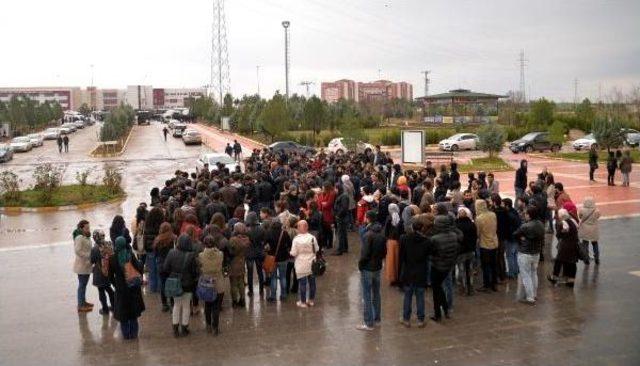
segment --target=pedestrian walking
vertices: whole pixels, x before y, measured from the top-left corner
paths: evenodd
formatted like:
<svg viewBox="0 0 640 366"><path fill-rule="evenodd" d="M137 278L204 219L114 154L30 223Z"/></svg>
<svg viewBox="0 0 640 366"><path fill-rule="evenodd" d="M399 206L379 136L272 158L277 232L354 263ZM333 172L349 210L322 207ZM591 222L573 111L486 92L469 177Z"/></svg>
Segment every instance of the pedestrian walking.
<svg viewBox="0 0 640 366"><path fill-rule="evenodd" d="M59 134L56 140L59 152L60 153L62 153L63 149L63 135L61 134Z"/></svg>
<svg viewBox="0 0 640 366"><path fill-rule="evenodd" d="M524 159L520 161L520 166L516 172L514 185L516 196L516 198L524 196L528 181L527 180L527 167L528 165L527 160Z"/></svg>
<svg viewBox="0 0 640 366"><path fill-rule="evenodd" d="M111 257L114 253L112 242L105 240L105 233L101 230L94 230L92 236L94 241L94 245L91 251L91 263L93 266L92 272L93 276L93 285L98 289L100 304L101 302L102 307L99 312L102 315L108 315L114 309L114 292L109 281L109 262ZM109 302L107 302L107 297L108 296Z"/></svg>
<svg viewBox="0 0 640 366"><path fill-rule="evenodd" d="M145 306L142 295L141 286L131 284L128 281L127 273L133 270L140 274L143 272L143 264L136 259L126 241L123 237L117 237L115 243L115 251L109 262L109 276L110 282L115 286L115 297L114 318L120 322L122 335L124 339L137 339L139 330L138 319L145 310Z"/></svg>
<svg viewBox="0 0 640 366"><path fill-rule="evenodd" d="M304 308L315 305L316 287L316 279L312 271L312 265L316 258L319 247L315 237L308 232L308 223L304 220L300 220L297 224L297 228L298 234L293 238L290 254L294 259L295 272L299 282L299 299L296 304L299 307ZM309 293L307 297L307 286Z"/></svg>
<svg viewBox="0 0 640 366"><path fill-rule="evenodd" d="M242 152L242 147L240 143L236 140L234 140L233 148L234 158L236 161L240 161L241 156Z"/></svg>
<svg viewBox="0 0 640 366"><path fill-rule="evenodd" d="M225 153L229 155L231 158L233 155L233 147L229 144L231 143L227 143L226 147L225 148Z"/></svg>
<svg viewBox="0 0 640 366"><path fill-rule="evenodd" d="M73 233L75 259L73 267L73 271L77 274L78 281L77 296L77 308L78 312L89 312L93 310L93 304L86 301L86 289L90 276L92 272L91 257L92 244L90 239L91 235L90 226L88 220L81 220L77 226Z"/></svg>
<svg viewBox="0 0 640 366"><path fill-rule="evenodd" d="M232 257L230 264L229 275L232 304L235 307L245 307L245 287L246 257L247 253L250 249L251 245L250 239L247 235L247 229L244 223L238 222L233 226L233 231L234 235L229 239L229 252Z"/></svg>
<svg viewBox="0 0 640 366"><path fill-rule="evenodd" d="M165 125L163 129L164 130L162 130L165 142L167 141L167 136L169 132L168 128Z"/></svg>
<svg viewBox="0 0 640 366"><path fill-rule="evenodd" d="M175 245L177 237L173 232L171 224L167 222L163 222L160 226L159 233L155 238L153 242L153 253L160 268L163 265L169 252ZM159 281L160 279L159 287L162 306L162 311L167 312L171 309L169 305L169 301L174 301L166 296L164 291L166 282L168 276L159 271Z"/></svg>
<svg viewBox="0 0 640 366"><path fill-rule="evenodd" d="M594 176L595 170L598 169L598 153L597 146L596 144L592 144L590 148L589 155L589 177L590 181L595 181Z"/></svg>
<svg viewBox="0 0 640 366"><path fill-rule="evenodd" d="M522 225L513 233L513 237L517 240L518 282L516 300L532 305L534 305L537 299L537 292L538 282L537 271L540 255L545 238L545 228L540 218L537 207L530 206L526 208L525 217L526 222Z"/></svg>
<svg viewBox="0 0 640 366"><path fill-rule="evenodd" d="M359 330L368 331L374 330L373 326L381 321L380 273L382 266L382 262L386 256L386 239L382 232L382 226L377 222L376 211L370 211L366 214L367 226L367 232L361 248L361 252L358 266L361 276L361 283L364 308L363 315L364 319L363 323L355 328Z"/></svg>
<svg viewBox="0 0 640 366"><path fill-rule="evenodd" d="M69 139L68 135L65 134L63 138L63 141L65 153L68 153L69 151Z"/></svg>
<svg viewBox="0 0 640 366"><path fill-rule="evenodd" d="M214 301L205 301L204 304L206 328L207 332L217 335L220 333L219 328L219 316L224 296L223 273L223 259L224 255L217 244L222 242L216 241L213 237L208 235L203 239L204 249L198 256L198 260L200 276L200 280L204 279L212 279L216 295Z"/></svg>
<svg viewBox="0 0 640 366"><path fill-rule="evenodd" d="M622 186L624 186L629 187L630 183L629 177L632 170L633 161L631 157L630 150L626 150L623 156L620 161L619 167L622 174L623 179Z"/></svg>
<svg viewBox="0 0 640 366"><path fill-rule="evenodd" d="M599 234L599 223L600 213L593 198L591 197L585 197L582 208L578 212L578 217L580 221L578 229L578 234L583 247L588 256L589 250L589 244L591 244L593 249L593 255L596 265L600 265ZM589 260L588 257L584 264L589 264Z"/></svg>

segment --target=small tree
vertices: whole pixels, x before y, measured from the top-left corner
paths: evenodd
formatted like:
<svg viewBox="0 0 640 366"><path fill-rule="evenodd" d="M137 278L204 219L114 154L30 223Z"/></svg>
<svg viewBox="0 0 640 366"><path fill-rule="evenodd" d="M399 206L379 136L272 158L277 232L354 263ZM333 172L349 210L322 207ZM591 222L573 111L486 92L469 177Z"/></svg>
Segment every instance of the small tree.
<svg viewBox="0 0 640 366"><path fill-rule="evenodd" d="M91 109L88 105L87 103L84 103L79 107L78 112L84 116L89 116L91 113Z"/></svg>
<svg viewBox="0 0 640 366"><path fill-rule="evenodd" d="M3 171L0 175L0 193L5 201L9 202L18 203L21 197L20 186L21 181L16 174L10 171Z"/></svg>
<svg viewBox="0 0 640 366"><path fill-rule="evenodd" d="M564 143L566 130L566 125L562 122L557 120L548 128L549 134L549 141L553 144L557 144L561 145Z"/></svg>
<svg viewBox="0 0 640 366"><path fill-rule="evenodd" d="M271 141L285 130L285 126L287 126L289 120L289 116L287 112L287 107L283 96L278 93L276 93L272 99L268 102L266 106L262 111L259 118L261 130L270 137Z"/></svg>
<svg viewBox="0 0 640 366"><path fill-rule="evenodd" d="M478 135L479 139L478 144L478 148L483 151L489 153L489 157L493 158L494 154L499 153L502 149L505 142L505 138L506 134L503 128L495 123L492 122L488 124L481 127L478 131Z"/></svg>
<svg viewBox="0 0 640 366"><path fill-rule="evenodd" d="M616 119L611 120L601 117L594 120L592 127L592 132L597 143L601 147L605 147L609 152L611 148L615 148L623 144L624 140L624 135L622 132L622 124Z"/></svg>
<svg viewBox="0 0 640 366"><path fill-rule="evenodd" d="M322 129L325 118L325 111L324 106L321 100L315 96L313 96L305 102L303 109L303 113L305 125L306 129L311 129L313 132L314 142L316 136Z"/></svg>
<svg viewBox="0 0 640 366"><path fill-rule="evenodd" d="M86 198L87 192L88 181L90 174L91 176L92 169L88 168L80 171L76 171L76 180L80 186L80 190L82 198Z"/></svg>
<svg viewBox="0 0 640 366"><path fill-rule="evenodd" d="M33 172L34 185L34 189L40 192L41 199L45 204L50 202L54 191L60 186L62 179L64 169L60 166L55 166L51 163L45 163L37 166L36 167Z"/></svg>
<svg viewBox="0 0 640 366"><path fill-rule="evenodd" d="M116 194L122 192L121 184L122 182L122 175L121 170L117 167L111 164L104 164L104 170L103 185L108 189L110 193Z"/></svg>
<svg viewBox="0 0 640 366"><path fill-rule="evenodd" d="M529 112L530 121L531 125L544 127L548 126L553 122L553 118L555 110L555 103L544 98L543 98L531 103L530 114Z"/></svg>

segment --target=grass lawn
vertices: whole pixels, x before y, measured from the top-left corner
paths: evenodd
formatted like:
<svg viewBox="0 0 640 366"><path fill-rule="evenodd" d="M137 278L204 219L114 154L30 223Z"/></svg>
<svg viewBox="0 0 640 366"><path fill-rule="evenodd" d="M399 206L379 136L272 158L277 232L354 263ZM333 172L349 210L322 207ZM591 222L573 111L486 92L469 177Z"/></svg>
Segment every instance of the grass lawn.
<svg viewBox="0 0 640 366"><path fill-rule="evenodd" d="M562 152L554 154L552 153L544 154L547 156L565 159L573 160L577 160L581 161L588 162L589 156L588 151L583 152L577 151L572 152ZM640 150L631 150L631 156L634 162L640 162ZM599 161L604 162L607 158L607 150L603 150L599 152Z"/></svg>
<svg viewBox="0 0 640 366"><path fill-rule="evenodd" d="M476 158L472 159L470 163L466 164L460 164L458 170L462 173L483 171L485 172L508 171L513 170L512 167L501 158L499 157L483 157L481 158Z"/></svg>
<svg viewBox="0 0 640 366"><path fill-rule="evenodd" d="M60 187L54 191L52 196L49 202L43 202L41 198L41 192L32 189L21 191L21 198L17 201L7 201L4 197L0 197L0 206L15 207L48 207L74 205L104 202L115 199L125 197L124 192L114 193L110 192L105 185L87 185L84 189L83 195L83 188L79 185L66 185Z"/></svg>

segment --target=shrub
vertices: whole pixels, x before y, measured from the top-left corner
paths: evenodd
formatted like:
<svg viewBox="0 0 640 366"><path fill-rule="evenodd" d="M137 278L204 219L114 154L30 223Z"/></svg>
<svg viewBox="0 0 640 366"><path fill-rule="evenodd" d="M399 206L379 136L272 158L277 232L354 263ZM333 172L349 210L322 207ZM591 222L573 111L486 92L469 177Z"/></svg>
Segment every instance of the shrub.
<svg viewBox="0 0 640 366"><path fill-rule="evenodd" d="M80 171L76 171L76 180L80 186L80 188L81 194L83 198L86 198L87 192L87 188L89 176L91 175L92 169L88 168Z"/></svg>
<svg viewBox="0 0 640 366"><path fill-rule="evenodd" d="M121 185L122 181L122 175L121 170L117 167L113 165L109 164L105 164L104 168L104 172L103 183L106 186L110 193L114 194L118 193L122 191Z"/></svg>
<svg viewBox="0 0 640 366"><path fill-rule="evenodd" d="M0 192L6 201L14 202L18 202L21 198L20 185L21 181L16 174L10 171L3 171L0 175Z"/></svg>
<svg viewBox="0 0 640 366"><path fill-rule="evenodd" d="M389 131L385 131L380 137L380 144L383 145L391 146L396 145L400 145L401 143L401 134L400 130L391 130Z"/></svg>
<svg viewBox="0 0 640 366"><path fill-rule="evenodd" d="M492 158L494 153L498 153L501 151L505 141L505 133L503 127L494 123L490 123L478 129L478 135L479 139L478 144L478 148L485 152L489 152L489 157Z"/></svg>
<svg viewBox="0 0 640 366"><path fill-rule="evenodd" d="M40 192L42 201L46 203L50 201L53 193L61 184L64 169L60 166L55 166L51 163L45 163L37 166L36 167L33 172L34 183L34 189Z"/></svg>
<svg viewBox="0 0 640 366"><path fill-rule="evenodd" d="M447 138L457 133L455 128L428 128L425 134L426 144L437 144L442 140Z"/></svg>
<svg viewBox="0 0 640 366"><path fill-rule="evenodd" d="M560 144L564 143L565 138L565 134L567 131L566 125L562 121L557 120L548 128L549 134L549 140L551 143Z"/></svg>

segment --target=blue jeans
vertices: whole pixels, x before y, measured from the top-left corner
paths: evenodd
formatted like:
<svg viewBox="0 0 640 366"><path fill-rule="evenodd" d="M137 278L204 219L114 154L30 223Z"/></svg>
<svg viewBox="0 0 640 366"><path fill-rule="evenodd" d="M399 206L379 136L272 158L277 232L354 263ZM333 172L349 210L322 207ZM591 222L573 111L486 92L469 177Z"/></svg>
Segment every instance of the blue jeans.
<svg viewBox="0 0 640 366"><path fill-rule="evenodd" d="M276 270L271 274L270 282L270 286L271 292L269 298L275 301L277 292L277 284L279 279L280 285L280 299L283 300L285 299L287 291L286 274L287 264L287 260L282 262L277 262L276 266Z"/></svg>
<svg viewBox="0 0 640 366"><path fill-rule="evenodd" d="M431 286L431 261L429 260L427 261L426 270L427 281L426 285L428 286Z"/></svg>
<svg viewBox="0 0 640 366"><path fill-rule="evenodd" d="M359 237L362 245L364 242L364 238L367 230L366 229L366 224L362 224L358 229Z"/></svg>
<svg viewBox="0 0 640 366"><path fill-rule="evenodd" d="M416 298L417 318L420 321L424 321L425 317L425 288L420 285L416 285L412 284L404 287L403 315L403 319L406 321L410 320L412 309L412 300L414 293Z"/></svg>
<svg viewBox="0 0 640 366"><path fill-rule="evenodd" d="M532 302L536 300L537 295L538 281L537 272L540 255L538 254L532 254L518 253L518 259L520 272L518 279L518 286L516 296L517 301L525 299Z"/></svg>
<svg viewBox="0 0 640 366"><path fill-rule="evenodd" d="M146 252L146 264L148 271L148 280L149 290L154 293L160 291L160 282L159 277L158 264L156 258L156 254L152 252Z"/></svg>
<svg viewBox="0 0 640 366"><path fill-rule="evenodd" d="M456 270L451 270L445 279L442 285L445 295L447 303L449 309L453 309L453 303L454 293L453 289L454 285L453 276L453 272Z"/></svg>
<svg viewBox="0 0 640 366"><path fill-rule="evenodd" d="M130 319L121 321L121 331L124 339L134 339L138 337L138 331L139 329L137 317L132 319Z"/></svg>
<svg viewBox="0 0 640 366"><path fill-rule="evenodd" d="M380 286L380 271L371 271L361 270L361 283L363 295L364 309L364 322L368 327L373 327L374 322L381 322L381 309Z"/></svg>
<svg viewBox="0 0 640 366"><path fill-rule="evenodd" d="M86 303L86 290L87 286L90 276L89 274L78 274L77 277L78 277L78 281L77 296L78 307L84 306Z"/></svg>
<svg viewBox="0 0 640 366"><path fill-rule="evenodd" d="M518 275L519 271L517 255L518 251L518 243L515 241L506 240L505 243L506 256L508 269L507 276L511 278L515 278Z"/></svg>
<svg viewBox="0 0 640 366"><path fill-rule="evenodd" d="M309 298L308 296L309 301L313 301L315 299L316 289L316 280L314 275L309 275L298 279L299 283L299 294L301 303L306 303L307 283L309 284Z"/></svg>

